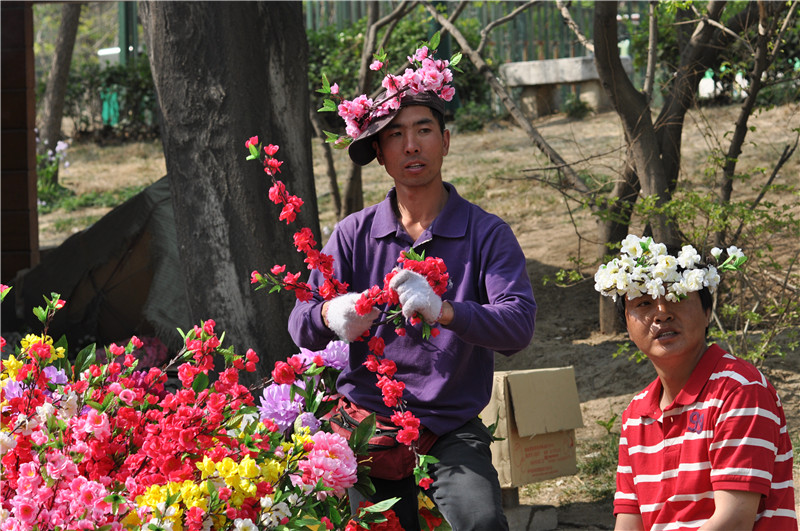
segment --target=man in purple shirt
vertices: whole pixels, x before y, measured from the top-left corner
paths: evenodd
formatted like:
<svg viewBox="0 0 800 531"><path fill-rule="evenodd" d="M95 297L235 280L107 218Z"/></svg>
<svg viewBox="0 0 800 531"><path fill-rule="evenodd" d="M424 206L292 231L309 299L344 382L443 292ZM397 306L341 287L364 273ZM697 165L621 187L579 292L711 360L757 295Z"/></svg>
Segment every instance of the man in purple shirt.
<svg viewBox="0 0 800 531"><path fill-rule="evenodd" d="M493 375L494 351L508 356L526 347L533 336L536 308L524 255L507 223L460 197L453 186L442 181L442 159L449 151L450 132L444 128L444 102L432 92L403 95L399 109L375 121L348 147L351 160L364 166L376 158L395 182L384 200L340 221L323 250L334 257L335 278L349 284L350 293L325 302L320 299L297 303L289 319L289 331L298 346L318 351L335 339L351 340L349 365L340 374L337 389L351 401L377 414L391 416L391 411L384 405L375 374L362 365L368 353L366 342L356 340L365 330L386 340L384 355L397 364L396 379L405 383L404 401L425 427L440 436L428 453L440 460L428 468L434 481L428 492L454 530L472 529L495 530L507 529L496 471L491 464L490 435L478 416L490 399ZM358 294L374 285L383 286L384 275L396 267L401 251L410 249L444 260L450 277L449 288L440 299L425 282L422 286L413 279L391 286L398 292L405 311L414 311L440 326L439 336L423 340L421 325L407 327L405 336L397 336L391 323L374 325L378 312L358 317L353 307ZM405 530L419 529L416 485L412 476L398 482L373 478L376 489L373 501L399 496L402 500L393 507ZM320 273L313 271L309 283L316 286L323 282ZM366 498L351 488L351 506Z"/></svg>

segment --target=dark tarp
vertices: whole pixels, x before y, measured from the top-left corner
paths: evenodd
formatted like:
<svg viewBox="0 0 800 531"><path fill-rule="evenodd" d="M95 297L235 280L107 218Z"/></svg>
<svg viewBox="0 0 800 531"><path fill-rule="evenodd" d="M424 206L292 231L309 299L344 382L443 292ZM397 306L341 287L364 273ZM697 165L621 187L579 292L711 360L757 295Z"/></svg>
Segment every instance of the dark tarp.
<svg viewBox="0 0 800 531"><path fill-rule="evenodd" d="M191 327L183 282L181 278L173 211L167 177L164 177L133 198L115 208L89 228L72 236L56 248L43 254L42 261L32 269L19 273L13 283L14 289L3 305L3 333L11 331L40 333L41 325L32 313L32 308L45 304L42 296L57 292L68 304L58 313L48 333L56 339L65 334L71 348L80 347L92 342L98 342L100 346L125 340L132 335L157 337L173 351L180 347L181 339L175 328ZM13 298L15 319L9 319L8 311Z"/></svg>

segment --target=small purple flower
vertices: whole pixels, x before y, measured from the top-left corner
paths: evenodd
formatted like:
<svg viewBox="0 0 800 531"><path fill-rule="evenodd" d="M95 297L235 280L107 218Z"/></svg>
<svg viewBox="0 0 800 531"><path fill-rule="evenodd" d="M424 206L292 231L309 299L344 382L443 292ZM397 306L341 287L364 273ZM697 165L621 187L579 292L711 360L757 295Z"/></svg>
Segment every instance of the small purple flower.
<svg viewBox="0 0 800 531"><path fill-rule="evenodd" d="M23 395L24 389L22 385L17 381L10 378L4 387L4 398L8 399L21 397Z"/></svg>
<svg viewBox="0 0 800 531"><path fill-rule="evenodd" d="M296 419L294 423L294 428L296 431L303 427L307 427L312 435L320 430L321 424L320 420L316 418L314 414L309 412L302 412Z"/></svg>
<svg viewBox="0 0 800 531"><path fill-rule="evenodd" d="M349 344L342 341L333 341L328 344L324 350L313 352L307 349L301 348L300 354L305 364L310 365L313 361L314 357L319 356L323 359L324 364L329 367L339 370L344 369L347 365L349 357Z"/></svg>
<svg viewBox="0 0 800 531"><path fill-rule="evenodd" d="M271 419L278 426L281 431L285 433L302 411L304 404L304 399L296 393L291 399L291 384L275 384L273 383L264 389L259 410L261 420Z"/></svg>
<svg viewBox="0 0 800 531"><path fill-rule="evenodd" d="M51 383L59 385L68 383L68 377L64 371L53 366L46 366L43 370L45 375Z"/></svg>

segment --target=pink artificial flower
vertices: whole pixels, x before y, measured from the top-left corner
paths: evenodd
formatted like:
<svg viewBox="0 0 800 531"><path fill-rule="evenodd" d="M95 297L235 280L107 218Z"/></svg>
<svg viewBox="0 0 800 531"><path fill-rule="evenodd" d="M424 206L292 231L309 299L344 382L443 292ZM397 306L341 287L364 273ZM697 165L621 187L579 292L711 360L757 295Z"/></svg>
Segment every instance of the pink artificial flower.
<svg viewBox="0 0 800 531"><path fill-rule="evenodd" d="M369 65L370 70L374 71L378 71L382 69L384 65L384 63L380 61L376 60Z"/></svg>
<svg viewBox="0 0 800 531"><path fill-rule="evenodd" d="M125 352L125 347L119 346L114 343L112 343L109 347L109 351L111 352L113 356L120 356L124 354Z"/></svg>
<svg viewBox="0 0 800 531"><path fill-rule="evenodd" d="M260 282L261 278L262 278L259 272L254 270L251 274L251 284L255 284L259 282Z"/></svg>
<svg viewBox="0 0 800 531"><path fill-rule="evenodd" d="M253 146L257 146L258 144L258 138L257 136L253 136L248 139L245 144L246 148L249 149L251 145Z"/></svg>
<svg viewBox="0 0 800 531"><path fill-rule="evenodd" d="M136 349L141 349L144 345L143 341L138 338L138 337L134 335L134 336L131 337L130 341Z"/></svg>
<svg viewBox="0 0 800 531"><path fill-rule="evenodd" d="M278 275L281 274L285 271L286 267L285 265L275 265L271 268L270 272L274 275Z"/></svg>
<svg viewBox="0 0 800 531"><path fill-rule="evenodd" d="M276 204L282 203L286 194L286 189L284 183L278 180L273 182L273 186L269 190L268 196L271 201Z"/></svg>
<svg viewBox="0 0 800 531"><path fill-rule="evenodd" d="M264 147L264 150L267 155L271 157L275 155L279 149L279 146L271 144L268 144L270 145Z"/></svg>
<svg viewBox="0 0 800 531"><path fill-rule="evenodd" d="M132 405L135 399L135 394L132 390L128 389L123 389L118 395L119 399L128 406Z"/></svg>
<svg viewBox="0 0 800 531"><path fill-rule="evenodd" d="M331 94L337 95L338 93L339 95L339 87L337 83L334 83L331 87Z"/></svg>
<svg viewBox="0 0 800 531"><path fill-rule="evenodd" d="M306 459L299 461L298 466L303 473L302 481L307 485L316 485L318 481L322 480L323 485L333 490L334 495L343 496L348 488L352 487L357 480L357 460L345 439L337 434L319 431L312 436L314 444Z"/></svg>
<svg viewBox="0 0 800 531"><path fill-rule="evenodd" d="M54 309L60 309L64 307L66 303L64 300L60 299L58 299L55 303L54 307L56 308Z"/></svg>
<svg viewBox="0 0 800 531"><path fill-rule="evenodd" d="M108 416L104 413L100 413L94 409L90 409L86 417L86 422L84 428L85 432L93 434L98 440L103 441L110 436L111 432Z"/></svg>

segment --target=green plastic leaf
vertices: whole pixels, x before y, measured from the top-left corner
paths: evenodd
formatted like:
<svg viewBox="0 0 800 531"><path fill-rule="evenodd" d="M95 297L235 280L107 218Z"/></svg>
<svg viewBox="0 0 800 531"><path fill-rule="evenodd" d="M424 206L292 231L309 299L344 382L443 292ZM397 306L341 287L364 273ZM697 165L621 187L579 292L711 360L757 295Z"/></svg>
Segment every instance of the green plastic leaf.
<svg viewBox="0 0 800 531"><path fill-rule="evenodd" d="M74 365L75 376L77 380L79 374L83 373L96 359L96 344L90 344L79 352L76 358Z"/></svg>
<svg viewBox="0 0 800 531"><path fill-rule="evenodd" d="M382 513L392 508L400 499L399 497L394 497L376 503L370 506L360 508L358 512L375 513Z"/></svg>
<svg viewBox="0 0 800 531"><path fill-rule="evenodd" d="M454 67L459 64L463 56L461 52L458 52L451 57L449 65L450 67Z"/></svg>
<svg viewBox="0 0 800 531"><path fill-rule="evenodd" d="M434 50L438 49L441 37L440 32L437 31L431 38L431 39L428 46L431 50Z"/></svg>
<svg viewBox="0 0 800 531"><path fill-rule="evenodd" d="M45 323L47 315L47 313L45 309L41 307L36 307L32 310L34 314L40 322Z"/></svg>
<svg viewBox="0 0 800 531"><path fill-rule="evenodd" d="M208 388L209 382L209 378L206 373L200 372L195 377L192 383L192 388L197 394L204 390Z"/></svg>

